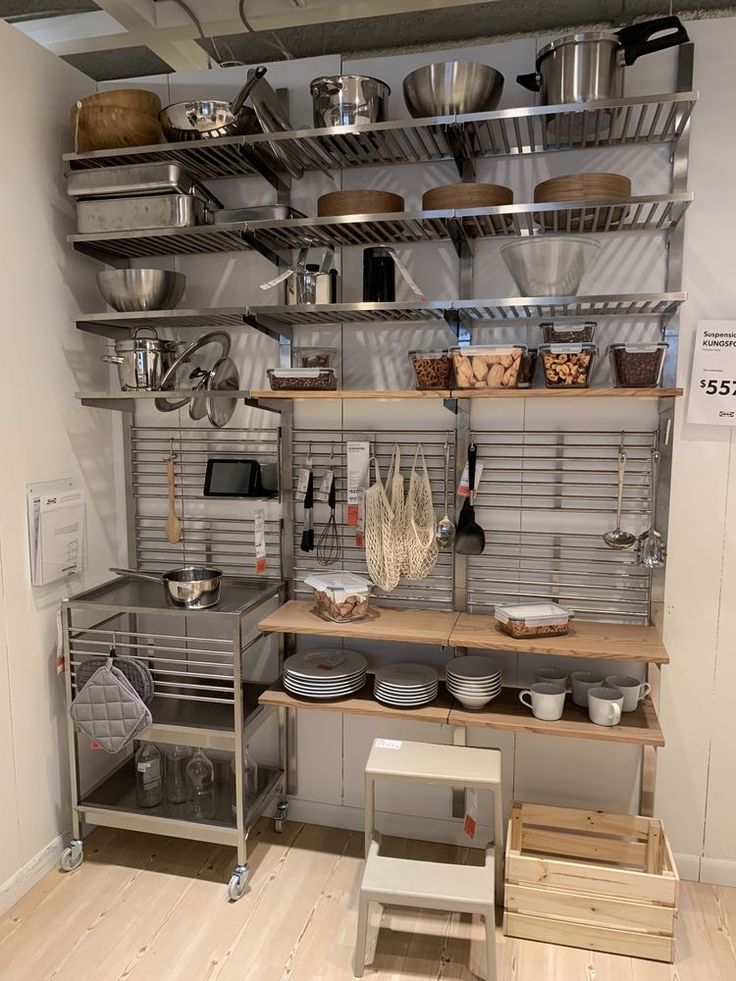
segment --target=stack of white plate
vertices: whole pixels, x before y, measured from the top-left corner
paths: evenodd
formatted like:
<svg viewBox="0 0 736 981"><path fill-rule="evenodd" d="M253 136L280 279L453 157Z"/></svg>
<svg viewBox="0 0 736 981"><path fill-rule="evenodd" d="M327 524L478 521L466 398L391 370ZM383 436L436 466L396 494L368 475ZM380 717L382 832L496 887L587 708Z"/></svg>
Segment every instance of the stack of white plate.
<svg viewBox="0 0 736 981"><path fill-rule="evenodd" d="M408 708L421 706L433 701L437 697L439 681L438 672L433 668L424 665L411 663L398 663L376 670L374 694L378 701L391 706Z"/></svg>
<svg viewBox="0 0 736 981"><path fill-rule="evenodd" d="M445 667L446 683L449 692L466 708L472 710L479 710L500 694L502 688L500 664L484 656L463 656L448 662Z"/></svg>
<svg viewBox="0 0 736 981"><path fill-rule="evenodd" d="M292 694L311 699L333 699L347 696L361 690L365 686L367 661L361 654L352 651L330 649L295 654L284 661L283 680L285 689Z"/></svg>

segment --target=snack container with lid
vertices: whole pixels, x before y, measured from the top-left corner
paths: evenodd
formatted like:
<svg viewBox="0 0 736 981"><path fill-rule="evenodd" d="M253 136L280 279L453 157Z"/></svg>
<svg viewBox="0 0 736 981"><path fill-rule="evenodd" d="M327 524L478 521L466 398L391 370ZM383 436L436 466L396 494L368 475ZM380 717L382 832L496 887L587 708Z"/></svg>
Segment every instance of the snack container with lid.
<svg viewBox="0 0 736 981"><path fill-rule="evenodd" d="M294 347L292 350L292 366L299 368L335 368L337 349L330 347Z"/></svg>
<svg viewBox="0 0 736 981"><path fill-rule="evenodd" d="M371 581L347 571L336 571L329 573L313 573L304 580L304 584L313 588L316 611L322 618L335 622L347 622L361 620L367 615L369 598L374 587Z"/></svg>
<svg viewBox="0 0 736 981"><path fill-rule="evenodd" d="M520 639L545 636L557 636L567 634L570 629L570 623L574 615L568 610L554 603L538 603L534 604L521 604L510 606L496 606L494 615L500 630L512 637Z"/></svg>
<svg viewBox="0 0 736 981"><path fill-rule="evenodd" d="M446 389L451 388L452 374L452 359L448 350L430 351L413 350L409 352L409 359L413 367L416 381L417 390Z"/></svg>
<svg viewBox="0 0 736 981"><path fill-rule="evenodd" d="M284 369L268 369L267 373L272 390L335 390L337 386L337 381L334 369L330 368L300 368L295 367Z"/></svg>
<svg viewBox="0 0 736 981"><path fill-rule="evenodd" d="M450 349L454 368L457 388L465 389L480 388L516 388L521 359L526 349L526 345L505 344L507 345L459 346Z"/></svg>
<svg viewBox="0 0 736 981"><path fill-rule="evenodd" d="M644 343L629 344L619 343L610 345L608 350L615 375L617 387L633 388L638 387L656 387L660 385L665 358L669 345L665 342L648 344Z"/></svg>
<svg viewBox="0 0 736 981"><path fill-rule="evenodd" d="M533 387L538 357L538 349L534 347L530 347L526 349L521 358L518 375L517 384L517 388L531 388Z"/></svg>
<svg viewBox="0 0 736 981"><path fill-rule="evenodd" d="M582 323L544 322L540 324L544 343L552 344L563 343L593 343L597 322L587 321Z"/></svg>
<svg viewBox="0 0 736 981"><path fill-rule="evenodd" d="M544 344L539 347L546 388L587 388L590 384L593 365L597 350L595 344Z"/></svg>

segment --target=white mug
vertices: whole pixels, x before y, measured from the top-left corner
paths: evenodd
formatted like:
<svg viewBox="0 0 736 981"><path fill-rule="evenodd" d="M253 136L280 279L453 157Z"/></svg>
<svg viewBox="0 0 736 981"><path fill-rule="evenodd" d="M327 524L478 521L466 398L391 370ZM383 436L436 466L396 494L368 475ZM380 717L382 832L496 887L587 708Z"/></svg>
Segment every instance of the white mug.
<svg viewBox="0 0 736 981"><path fill-rule="evenodd" d="M619 690L623 697L623 701L622 712L629 712L634 711L638 706L639 702L643 699L650 693L651 687L649 683L640 681L633 676L617 675L606 676L606 685Z"/></svg>
<svg viewBox="0 0 736 981"><path fill-rule="evenodd" d="M535 673L535 682L546 682L555 683L561 685L567 690L569 690L569 675L558 668L547 667L539 669Z"/></svg>
<svg viewBox="0 0 736 981"><path fill-rule="evenodd" d="M562 685L551 682L537 682L529 689L522 691L519 696L521 702L532 710L534 717L546 721L555 721L560 719L563 713L566 692L566 688ZM530 700L525 700L526 695Z"/></svg>
<svg viewBox="0 0 736 981"><path fill-rule="evenodd" d="M618 689L606 687L594 687L588 690L588 707L590 720L597 725L606 726L614 726L620 723L622 714L623 696Z"/></svg>
<svg viewBox="0 0 736 981"><path fill-rule="evenodd" d="M604 685L604 677L594 672L588 671L578 671L571 674L573 701L576 705L584 708L588 708L588 691L592 688L599 687Z"/></svg>

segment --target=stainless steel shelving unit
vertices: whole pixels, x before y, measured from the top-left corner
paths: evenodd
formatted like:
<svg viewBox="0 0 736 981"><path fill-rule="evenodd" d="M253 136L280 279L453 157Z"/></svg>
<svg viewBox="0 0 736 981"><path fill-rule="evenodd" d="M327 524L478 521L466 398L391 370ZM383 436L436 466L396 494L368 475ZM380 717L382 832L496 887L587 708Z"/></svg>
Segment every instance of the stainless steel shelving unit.
<svg viewBox="0 0 736 981"><path fill-rule="evenodd" d="M245 630L245 619L274 598L284 596L283 582L238 578L224 578L221 601L215 608L187 613L167 601L162 586L125 577L108 582L65 601L62 608L68 708L76 693L76 669L90 658L108 657L111 649L148 665L154 681L153 724L137 737L140 741L201 747L234 755L235 797L233 801L229 785L218 784L213 821L193 820L186 806L166 803L146 810L136 805L135 772L131 752L119 752L113 768L92 789L82 786L79 748L81 739L68 715L68 746L70 754L73 838L61 863L71 869L82 861L85 823L236 846L238 859L228 886L229 899L238 899L244 893L249 875L247 842L255 822L277 796L277 824L281 827L287 812L284 777L287 766L286 715L277 709L281 763L279 768L259 768L259 792L255 800L246 800L243 779L243 745L272 713L257 702L266 685L250 684L243 679L251 650L265 638L260 632Z"/></svg>

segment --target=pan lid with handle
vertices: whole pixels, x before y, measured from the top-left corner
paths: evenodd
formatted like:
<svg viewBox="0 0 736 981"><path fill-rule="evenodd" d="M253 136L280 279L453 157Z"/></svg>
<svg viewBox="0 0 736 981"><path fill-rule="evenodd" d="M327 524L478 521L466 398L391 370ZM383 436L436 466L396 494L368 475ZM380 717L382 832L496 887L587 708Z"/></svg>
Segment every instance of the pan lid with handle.
<svg viewBox="0 0 736 981"><path fill-rule="evenodd" d="M160 386L162 392L169 388L175 387L177 374L180 368L191 361L194 354L200 352L210 344L218 344L220 349L215 359L215 364L221 359L228 355L231 341L230 335L223 331L214 331L203 335L185 348L176 360L174 360L161 379ZM189 403L189 398L170 400L163 395L155 399L155 405L158 410L163 412L174 411ZM207 369L208 375L214 365L210 365ZM199 387L201 382L193 387L193 391ZM198 373L190 377L201 377Z"/></svg>

